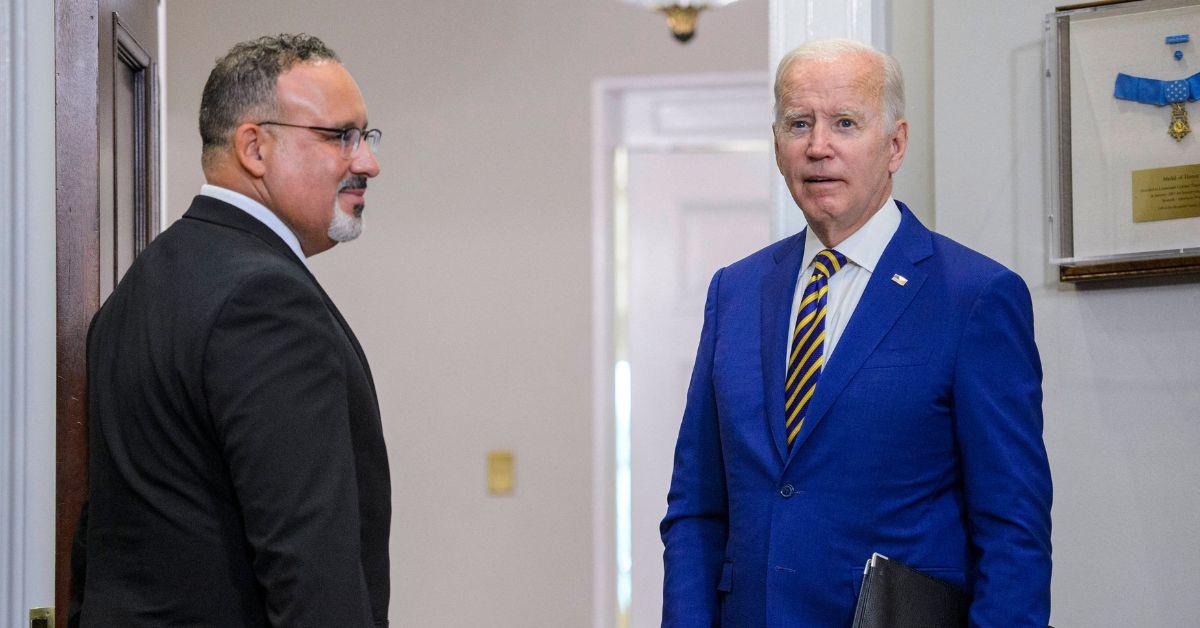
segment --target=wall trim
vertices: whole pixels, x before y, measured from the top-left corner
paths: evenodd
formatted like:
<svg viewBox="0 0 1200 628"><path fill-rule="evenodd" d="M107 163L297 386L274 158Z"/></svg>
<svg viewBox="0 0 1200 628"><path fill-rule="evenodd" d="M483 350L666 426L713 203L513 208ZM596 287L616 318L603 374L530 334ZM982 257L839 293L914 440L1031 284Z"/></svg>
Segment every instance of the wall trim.
<svg viewBox="0 0 1200 628"><path fill-rule="evenodd" d="M0 418L3 430L0 442L0 464L4 464L0 482L0 562L4 585L0 595L0 621L10 624L23 597L24 561L22 554L24 478L23 450L20 444L24 439L24 422L22 414L21 356L24 275L18 268L25 258L21 250L24 240L18 227L25 204L18 170L23 150L15 133L22 116L24 64L17 58L21 51L12 22L24 12L21 3L4 2L0 18L0 145L0 285L0 302L4 307L0 332Z"/></svg>
<svg viewBox="0 0 1200 628"><path fill-rule="evenodd" d="M37 0L6 0L0 4L0 280L0 583L0 624L26 625L30 606L53 606L54 514L54 289L54 240L53 5Z"/></svg>

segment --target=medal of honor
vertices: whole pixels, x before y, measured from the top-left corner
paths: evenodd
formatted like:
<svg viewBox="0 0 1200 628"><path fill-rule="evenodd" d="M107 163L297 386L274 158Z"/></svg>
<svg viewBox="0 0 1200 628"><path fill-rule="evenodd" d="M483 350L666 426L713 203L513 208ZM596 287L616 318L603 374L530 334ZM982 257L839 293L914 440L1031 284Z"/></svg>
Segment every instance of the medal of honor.
<svg viewBox="0 0 1200 628"><path fill-rule="evenodd" d="M1115 98L1159 106L1171 105L1171 116L1167 134L1177 141L1182 141L1190 132L1190 127L1185 106L1187 102L1200 99L1200 72L1181 80L1162 80L1131 76L1119 72L1116 78L1114 89Z"/></svg>
<svg viewBox="0 0 1200 628"><path fill-rule="evenodd" d="M1186 111L1184 103L1180 102L1172 103L1172 109L1171 124L1168 133L1177 141L1181 141L1190 131L1190 127L1188 123Z"/></svg>

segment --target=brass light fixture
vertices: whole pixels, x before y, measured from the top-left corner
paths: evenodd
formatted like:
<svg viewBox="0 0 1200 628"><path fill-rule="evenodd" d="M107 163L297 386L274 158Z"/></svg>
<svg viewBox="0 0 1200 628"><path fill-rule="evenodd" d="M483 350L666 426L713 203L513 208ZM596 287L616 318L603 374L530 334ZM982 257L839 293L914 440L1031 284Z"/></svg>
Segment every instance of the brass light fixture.
<svg viewBox="0 0 1200 628"><path fill-rule="evenodd" d="M667 18L669 28L676 39L682 43L688 42L694 35L699 14L706 9L716 8L730 4L738 0L623 0L630 4L665 14Z"/></svg>

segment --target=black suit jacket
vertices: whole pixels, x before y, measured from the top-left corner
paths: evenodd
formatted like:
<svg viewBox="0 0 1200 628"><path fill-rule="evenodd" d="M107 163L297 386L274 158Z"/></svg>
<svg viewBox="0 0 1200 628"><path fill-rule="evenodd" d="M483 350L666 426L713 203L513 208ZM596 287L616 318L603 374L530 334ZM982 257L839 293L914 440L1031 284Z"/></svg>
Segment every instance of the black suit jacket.
<svg viewBox="0 0 1200 628"><path fill-rule="evenodd" d="M199 195L183 218L155 239L137 259L95 317L88 337L90 495L76 549L78 610L82 626L386 626L389 594L390 481L376 394L366 358L348 325L307 268L271 229L236 207Z"/></svg>

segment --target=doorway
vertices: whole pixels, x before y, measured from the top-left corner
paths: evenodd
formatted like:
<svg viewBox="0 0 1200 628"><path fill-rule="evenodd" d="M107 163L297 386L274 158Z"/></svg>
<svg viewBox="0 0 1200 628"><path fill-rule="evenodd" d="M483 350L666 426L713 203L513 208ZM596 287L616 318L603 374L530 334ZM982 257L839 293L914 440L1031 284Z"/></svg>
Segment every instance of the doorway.
<svg viewBox="0 0 1200 628"><path fill-rule="evenodd" d="M595 467L596 626L642 628L660 625L663 570L658 524L665 513L675 442L703 317L704 301L709 281L716 270L770 243L774 218L771 199L773 174L769 79L759 74L734 74L599 80L594 89L594 323Z"/></svg>

